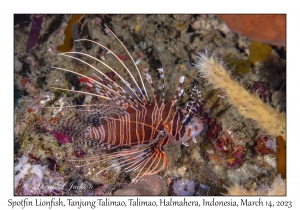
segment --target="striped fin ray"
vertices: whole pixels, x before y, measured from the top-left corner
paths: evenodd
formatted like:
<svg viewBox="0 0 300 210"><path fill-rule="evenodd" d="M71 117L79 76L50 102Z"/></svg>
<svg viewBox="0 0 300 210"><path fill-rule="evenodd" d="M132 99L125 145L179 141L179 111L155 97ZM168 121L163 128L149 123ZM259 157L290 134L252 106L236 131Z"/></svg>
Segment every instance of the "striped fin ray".
<svg viewBox="0 0 300 210"><path fill-rule="evenodd" d="M101 149L105 150L109 149L113 149L114 148L110 148L110 145L104 144L104 143L100 141L101 142L94 140L96 139L84 138L74 138L74 145L78 146L82 145L86 145L92 147L97 147L97 149Z"/></svg>
<svg viewBox="0 0 300 210"><path fill-rule="evenodd" d="M110 99L109 97L96 94L83 91L79 91L66 89L62 88L50 87L53 89L61 90L71 92L78 93L82 93L88 95L95 96L101 98L110 100L108 99Z"/></svg>
<svg viewBox="0 0 300 210"><path fill-rule="evenodd" d="M109 66L102 61L94 57L84 53L76 52L70 52L64 53L61 55L70 54L78 54L83 55L89 57L98 62L102 64L108 68L116 74L123 82L138 98L141 102L145 104L148 99L149 98L145 98L145 97L142 90L137 83L132 74L126 65L121 60L117 55L105 46L100 43L96 42L92 40L86 39L79 39L74 41L86 41L91 42L95 44L100 46L105 49L109 52L122 64L125 69L129 74L137 87L138 88L140 93L139 93L134 89L132 85L127 82L115 71ZM137 67L131 56L126 48L125 47L126 52L127 52L134 63L134 65L135 65L139 75L140 75L139 69ZM143 86L143 80L141 79ZM144 87L143 90L145 90L146 89ZM147 95L146 91L144 91L146 93Z"/></svg>
<svg viewBox="0 0 300 210"><path fill-rule="evenodd" d="M128 107L126 106L131 105L133 109L134 107L139 105L134 102L132 102L130 98L126 98L126 96L118 91L115 90L103 84L102 84L94 79L86 76L82 74L75 72L71 70L66 69L57 67L52 67L52 68L68 72L70 72L79 76L85 77L85 78L89 79L90 83L96 84L95 88L99 88L94 90L96 90L96 93L92 93L81 91L70 90L61 88L51 87L54 89L63 90L71 92L84 93L82 94L90 95L94 96L111 100L117 104L121 106ZM103 90L101 91L102 88L100 87L103 87L107 90ZM127 101L127 103L124 102Z"/></svg>
<svg viewBox="0 0 300 210"><path fill-rule="evenodd" d="M113 146L129 146L146 144L150 141L154 141L153 137L159 138L161 135L161 131L149 124L130 119L130 115L128 113L119 116L115 114L114 118L104 117L101 118L101 125L89 126L86 127L84 137L87 138L94 139L108 145ZM111 132L113 131L120 131L118 132ZM145 131L149 131L146 133Z"/></svg>
<svg viewBox="0 0 300 210"><path fill-rule="evenodd" d="M146 91L145 90L145 85L144 85L142 77L138 68L130 53L129 53L127 49L121 41L110 29L106 24L104 24L105 28L109 30L112 35L116 38L125 50L129 56L135 67L138 73L140 81L141 81L143 88L144 91L146 96L147 101L149 101L149 99ZM127 69L130 74L132 78L133 79L134 79L132 75L131 74L128 69ZM141 91L140 87L139 89L143 95L145 94ZM137 85L136 81L135 84ZM119 59L118 60L121 62Z"/></svg>
<svg viewBox="0 0 300 210"><path fill-rule="evenodd" d="M146 73L145 76L145 77L149 84L151 89L152 99L152 104L157 105L157 103L156 96L154 90L155 92L153 85L152 79L150 75L151 74Z"/></svg>
<svg viewBox="0 0 300 210"><path fill-rule="evenodd" d="M59 107L55 106L56 107L43 107L43 109L48 109L46 108L53 109L60 109L64 111L70 111L75 109L78 114L79 115L80 115L82 120L89 116L88 112L101 112L101 116L103 116L108 117L113 115L111 114L116 114L116 113L120 115L125 113L124 112L125 108L121 106L114 105L101 103L96 103L98 104L87 104L81 105L63 106Z"/></svg>
<svg viewBox="0 0 300 210"><path fill-rule="evenodd" d="M176 92L174 95L167 103L170 103L171 101L171 106L172 106L177 102L178 98L182 95L183 91L183 89L181 88L185 78L184 76L181 76L179 80L179 84Z"/></svg>
<svg viewBox="0 0 300 210"><path fill-rule="evenodd" d="M160 104L164 104L165 100L165 84L164 75L164 71L163 67L161 68L159 68L157 69L160 75L160 78L162 82L161 90L162 94L161 100L159 102Z"/></svg>
<svg viewBox="0 0 300 210"><path fill-rule="evenodd" d="M106 85L106 86L112 89L121 95L124 98L121 98L115 95L108 90L104 89L99 85L95 83L92 81L90 81L90 87L92 90L98 94L110 97L110 100L114 102L118 105L125 108L131 107L133 109L138 109L142 106L139 101L138 102L135 98L128 94L129 93L119 86L118 86L114 81L112 85L109 80L107 84ZM95 75L98 79L99 81L103 83L103 80L96 75ZM104 77L108 79L110 78L106 77ZM124 100L124 99L127 101L126 103Z"/></svg>
<svg viewBox="0 0 300 210"><path fill-rule="evenodd" d="M179 84L175 94L174 95L171 99L169 99L167 103L162 105L163 106L162 117L163 121L164 119L164 124L165 124L169 117L172 111L173 112L175 111L172 108L177 101L180 96L182 95L183 91L183 89L181 87L183 82L185 78L184 76L181 76L179 80Z"/></svg>
<svg viewBox="0 0 300 210"><path fill-rule="evenodd" d="M137 177L131 181L138 183L139 179L147 175L155 174L168 168L167 158L164 152L164 147L181 138L182 124L185 117L184 112L179 111L175 107L176 102L183 92L182 84L184 80L184 76L180 77L178 87L173 96L165 104L165 87L164 72L163 68L157 69L160 76L159 84L161 84L162 96L159 100L156 96L161 96L152 83L152 79L147 69L143 69L144 75L151 89L146 91L144 82L139 69L133 58L120 40L110 29L105 26L121 44L132 61L130 61L124 62L113 52L102 44L92 40L84 39L78 39L74 41L78 43L83 42L94 45L94 47L107 50L113 57L109 56L108 62L103 62L94 56L81 52L72 52L62 53L59 55L75 60L80 66L90 70L89 75L85 75L76 70L75 71L63 68L53 67L55 69L75 74L76 75L82 77L86 85L86 89L82 91L57 88L57 89L99 97L98 100L94 97L90 100L95 104L59 107L62 110L68 110L68 108L76 108L76 115L68 117L63 116L60 121L53 126L53 130L74 137L74 143L88 145L93 147L98 146L102 149L115 150L109 153L82 159L69 160L76 164L76 167L88 167L88 172L94 171L101 175L108 170L118 167L115 175L135 171ZM108 65L108 63L121 67L122 72L118 72ZM117 80L108 77L109 74L118 76ZM135 65L133 72L128 69L132 66L131 62ZM136 75L135 69L140 77L134 78L132 72ZM147 93L152 95L149 100ZM104 101L100 98L109 99ZM123 73L126 75L122 78Z"/></svg>
<svg viewBox="0 0 300 210"><path fill-rule="evenodd" d="M74 144L77 146L81 146L86 145L92 147L96 149L100 149L105 151L108 150L112 150L116 148L117 148L117 146L113 146L109 144L105 143L102 141L98 141L94 139L88 138L74 138Z"/></svg>
<svg viewBox="0 0 300 210"><path fill-rule="evenodd" d="M167 158L164 152L157 147L157 143L153 144L145 145L135 148L131 149L125 149L115 152L108 154L110 155L104 154L99 156L95 156L83 159L79 159L69 160L76 164L76 167L80 167L87 166L93 167L94 164L98 164L100 162L108 162L118 160L119 165L123 169L114 175L115 176L124 172L137 171L136 178L132 180L132 183L138 182L141 178L147 175L155 174L165 169L166 169L166 174L168 169ZM111 168L115 167L115 165L111 165L96 173L99 174Z"/></svg>
<svg viewBox="0 0 300 210"><path fill-rule="evenodd" d="M58 54L60 55L72 58L73 59L77 60L85 64L96 71L98 73L99 73L107 79L110 84L110 85L107 86L111 88L113 87L111 86L116 87L121 90L122 90L123 93L126 93L126 91L116 83L108 77L101 71L99 69L88 63L79 58L77 58L76 55L82 55L91 58L95 61L100 63L106 67L120 78L124 84L128 87L131 92L133 92L137 99L142 103L141 95L138 94L130 84L126 81L112 68L106 64L102 61L92 56L85 53L77 52L67 52L65 53ZM130 99L132 97L127 94L127 95ZM75 56L72 56L68 54L74 54ZM99 78L98 75L97 78ZM126 65L125 67L127 68Z"/></svg>
<svg viewBox="0 0 300 210"><path fill-rule="evenodd" d="M76 72L71 70L65 69L64 68L52 67L54 69L60 70L72 73L77 75L88 79L89 81L88 85L89 87L94 89L96 94L99 94L99 98L102 94L103 97L109 98L119 105L123 105L124 104L122 100L126 100L129 105L130 103L132 107L133 106L138 107L139 103L133 98L122 88L112 80L101 72L101 71L92 65L84 61L83 60L73 56L68 55L66 55L66 53L62 54L61 55L72 58L81 62L85 64L96 71L104 76L105 76L108 81L107 85L100 83L103 81L96 75L99 81L96 80L92 78ZM70 52L73 53L81 54L89 56L89 55L83 53L72 52ZM99 61L98 59L94 58L95 59ZM129 82L123 81L127 83ZM112 68L111 69L114 71ZM55 88L58 89L60 88Z"/></svg>

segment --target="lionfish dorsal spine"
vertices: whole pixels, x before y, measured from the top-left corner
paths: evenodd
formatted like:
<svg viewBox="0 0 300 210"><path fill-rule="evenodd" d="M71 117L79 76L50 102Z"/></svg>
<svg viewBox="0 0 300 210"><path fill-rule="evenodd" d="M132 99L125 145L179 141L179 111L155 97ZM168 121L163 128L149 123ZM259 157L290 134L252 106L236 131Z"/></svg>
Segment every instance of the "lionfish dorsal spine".
<svg viewBox="0 0 300 210"><path fill-rule="evenodd" d="M115 102L119 105L121 105L121 101L117 99L123 98L130 104L129 99L125 96L119 93L119 92L112 89L91 78L84 75L67 69L57 67L53 67L51 68L61 70L63 71L70 72L79 76L81 76L87 78L92 83L99 85L98 88L98 90L100 86L104 87L106 90L107 91L102 91L102 94L97 93L93 93L80 91L70 90L61 88L51 87L54 89L69 91L70 92L83 93L87 95L90 95L103 98L114 101ZM115 96L119 96L117 98L113 97ZM133 104L131 103L131 105L135 105Z"/></svg>
<svg viewBox="0 0 300 210"><path fill-rule="evenodd" d="M150 74L146 73L145 76L145 77L149 84L152 96L152 100L151 104L157 105L157 101L155 91L153 86L152 77L151 78Z"/></svg>
<svg viewBox="0 0 300 210"><path fill-rule="evenodd" d="M105 28L109 30L111 33L119 42L125 50L129 56L134 65L137 72L139 76L139 78L142 84L143 89L145 92L146 97L146 101L150 101L149 100L147 93L145 89L145 87L142 77L140 73L140 71L137 66L136 63L129 52L120 39L116 36L114 32L110 30L110 28L105 24L104 23ZM128 69L129 68L126 68L129 73L134 81L135 81L135 80L131 73ZM139 89L143 96L144 96L143 92L140 87ZM122 63L123 63L119 58L118 60ZM139 87L136 82L134 83Z"/></svg>
<svg viewBox="0 0 300 210"><path fill-rule="evenodd" d="M140 93L137 93L133 86L131 85L127 82L115 71L109 66L108 65L92 56L85 54L87 56L92 58L96 60L108 68L112 71L122 80L124 84L128 86L128 87L140 101L141 102L145 103L147 100L144 96L142 91L138 84L137 83L129 69L127 67L116 54L105 46L100 43L96 42L92 40L86 39L80 39L76 41L86 41L91 42L102 47L112 54L119 62L125 69L127 71L137 87L138 87ZM138 73L140 74L138 69L134 61L133 60L132 56L128 53L128 54L132 60L137 69ZM125 47L126 52L128 52L128 51ZM72 52L76 54L78 52ZM85 53L78 53L80 54L84 54Z"/></svg>
<svg viewBox="0 0 300 210"><path fill-rule="evenodd" d="M108 85L110 84L113 85L119 89L119 90L123 90L125 91L121 91L126 95L122 97L127 99L131 101L135 106L137 106L136 101L132 99L132 98L124 89L108 77L101 71L99 69L77 57L68 55L69 54L77 54L89 57L96 61L100 63L116 74L122 81L125 85L127 85L130 90L134 93L138 100L142 103L142 99L138 96L136 92L129 83L124 80L115 70L106 64L102 61L96 58L85 53L77 52L70 52L61 54L62 55L79 61L85 64L96 71L97 72L104 76L108 81L109 83L106 85L104 85L98 82L93 79L81 74L80 74L76 72L72 72L83 77L87 78L91 81L95 82L99 85L106 88L108 90L112 90L112 86ZM120 95L121 94L118 90L114 90ZM99 78L98 75L97 78Z"/></svg>
<svg viewBox="0 0 300 210"><path fill-rule="evenodd" d="M165 87L164 72L164 68L162 67L157 69L160 75L160 79L162 82L161 90L162 94L161 99L159 102L160 104L164 104L165 100Z"/></svg>

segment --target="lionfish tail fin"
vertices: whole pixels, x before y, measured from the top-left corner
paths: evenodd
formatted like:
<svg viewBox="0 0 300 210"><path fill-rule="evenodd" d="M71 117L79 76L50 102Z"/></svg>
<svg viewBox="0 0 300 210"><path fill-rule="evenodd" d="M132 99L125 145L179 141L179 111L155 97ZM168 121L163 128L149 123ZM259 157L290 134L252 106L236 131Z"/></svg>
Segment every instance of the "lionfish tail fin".
<svg viewBox="0 0 300 210"><path fill-rule="evenodd" d="M97 147L97 149L113 149L109 147L111 146L107 144L106 144L101 141L89 138L86 135L86 131L88 127L89 129L89 124L96 124L100 122L98 119L92 117L95 115L91 115L89 119L87 114L86 121L82 121L84 120L73 116L67 116L56 118L50 122L50 132L57 138L61 139L61 141L64 141L73 142L74 145L77 146L85 145L93 147Z"/></svg>
<svg viewBox="0 0 300 210"><path fill-rule="evenodd" d="M52 119L50 123L50 130L52 133L61 134L71 137L85 138L84 137L84 131L87 125L82 121L79 119L75 117L70 116L66 116L64 117L60 117Z"/></svg>

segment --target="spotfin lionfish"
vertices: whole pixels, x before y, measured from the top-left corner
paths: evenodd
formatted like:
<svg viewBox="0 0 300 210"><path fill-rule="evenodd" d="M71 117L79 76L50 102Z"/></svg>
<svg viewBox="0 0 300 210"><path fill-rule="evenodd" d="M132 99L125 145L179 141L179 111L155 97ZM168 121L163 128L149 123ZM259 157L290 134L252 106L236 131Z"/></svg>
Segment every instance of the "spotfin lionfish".
<svg viewBox="0 0 300 210"><path fill-rule="evenodd" d="M69 52L60 54L60 55L69 57L87 66L94 71L95 77L89 77L72 70L56 67L51 67L54 69L70 72L78 76L86 78L91 92L64 89L53 87L55 89L86 94L112 101L109 103L101 103L89 105L76 105L78 118L73 117L63 117L53 126L52 130L79 139L78 142L111 150L116 149L116 151L98 156L81 159L71 160L76 162L78 167L90 165L102 161L107 162L117 160L122 169L119 173L124 172L136 171L136 178L131 182L136 182L142 177L148 175L155 174L163 170L167 173L168 165L167 158L163 148L171 143L180 142L188 147L187 141L191 139L196 142L195 136L199 135L203 129L203 124L197 113L201 99L200 92L194 89L192 93L192 100L188 101L185 109L176 108L175 104L183 92L182 84L184 81L184 76L180 77L178 87L173 97L165 102L164 89L164 72L163 68L158 68L162 85L162 95L160 99L157 99L151 77L146 71L145 77L149 84L151 89L151 101L149 100L141 74L133 58L118 37L106 26L105 26L122 46L132 61L139 76L141 87L134 78L131 72L117 55L105 46L92 40L86 39L78 39L73 42L89 42L97 45L106 50L116 58L124 67L132 79L132 84L122 78L119 73L99 59L86 53L78 52ZM120 78L124 86L119 85L113 80L108 77L100 70L84 60L84 57L102 64ZM105 83L100 77L101 74L106 80ZM197 101L193 100L197 95L200 99ZM108 166L107 169L114 166Z"/></svg>

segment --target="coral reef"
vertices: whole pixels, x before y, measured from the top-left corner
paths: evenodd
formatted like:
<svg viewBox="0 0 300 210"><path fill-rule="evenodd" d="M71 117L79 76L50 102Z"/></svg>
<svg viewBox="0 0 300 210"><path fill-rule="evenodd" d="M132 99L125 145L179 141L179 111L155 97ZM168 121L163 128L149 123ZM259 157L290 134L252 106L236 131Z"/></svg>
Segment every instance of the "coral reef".
<svg viewBox="0 0 300 210"><path fill-rule="evenodd" d="M286 72L285 51L265 44L255 42L244 36L233 32L217 15L128 15L48 15L43 15L41 27L30 36L35 20L33 15L16 15L14 32L14 83L15 95L14 126L14 152L16 163L16 182L15 195L67 195L71 196L92 195L181 195L185 194L206 196L227 194L225 186L235 186L242 183L244 189L251 189L256 192L260 188L272 188L272 183L279 172L285 180L286 162L285 155L285 117L270 106L277 108L284 113L286 109ZM146 72L151 75L154 84L158 84L156 93L158 98L162 96L160 90L164 88L166 100L172 95L180 77L186 76L183 84L184 92L176 105L201 117L203 124L203 132L195 138L197 143L187 142L188 147L178 144L170 145L165 148L169 166L166 175L162 173L148 177L135 184L131 184L135 171L123 172L119 162L115 161L82 166L73 159L91 158L109 153L98 147L78 144L79 139L51 131L50 127L58 123L59 118L66 119L75 115L84 118L84 114L79 114L74 106L89 106L95 103L110 103L91 96L55 89L51 87L85 91L92 91L85 77L79 76L53 69L52 65L68 69L72 69L83 75L96 78L90 69L67 57L59 55L60 51L74 51L79 49L98 58L120 74L125 81L132 81L123 66L105 49L87 42L82 42L80 47L73 45L72 36L97 41L113 51L130 69L134 67L128 56L104 25L105 23L120 39L128 49L142 73ZM192 64L198 62L199 53L202 53L202 62L218 65L219 74L226 75L226 83L235 85L232 91L219 86L206 85L207 78L200 77L198 66ZM40 182L51 187L51 180L57 184L62 180L68 190L60 189L54 191L22 187L27 180ZM95 64L104 74L103 83L107 84L109 78L119 84L123 84L115 73L104 67ZM188 108L192 92L191 86L201 93L203 100L199 101L195 111ZM156 69L164 67L165 86L163 86ZM256 107L249 120L241 115L248 113L251 105ZM263 125L251 119L258 116L260 121L267 118L272 120ZM27 51L27 42L33 38L35 44ZM215 58L204 54L206 47L209 52L215 51ZM231 105L237 99L242 99L238 107ZM264 117L254 113L258 108L260 113L269 115ZM138 78L138 72L132 71L134 78ZM146 85L146 92L150 95L150 88ZM239 82L235 82L234 76L239 76ZM282 133L276 128L276 124L280 125ZM222 59L227 63L219 64ZM232 74L226 70L232 68ZM252 103L246 102L247 97Z"/></svg>

